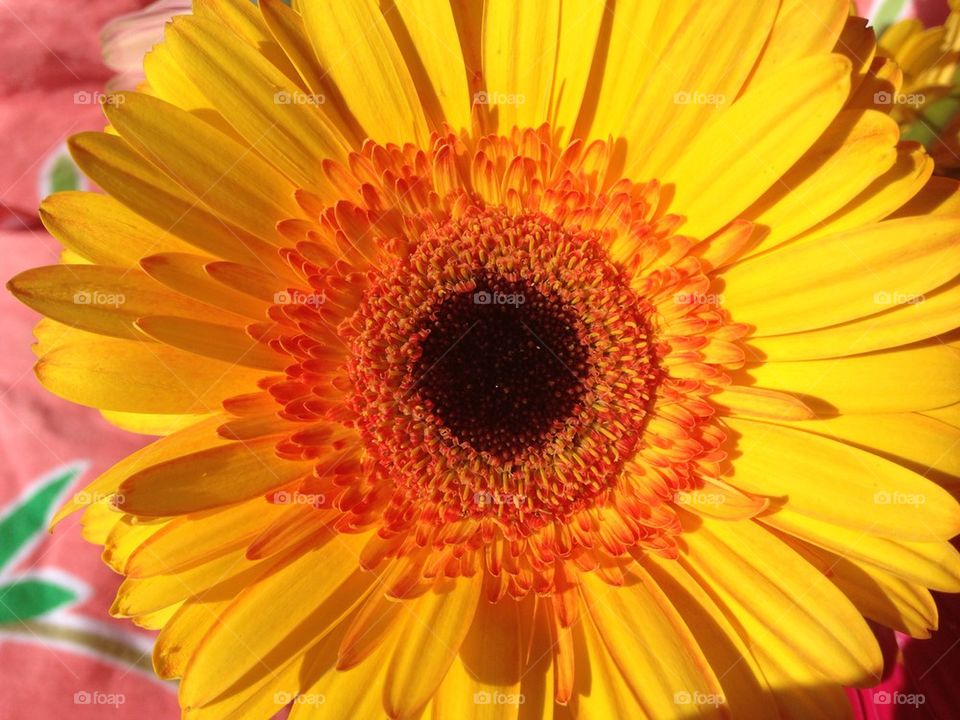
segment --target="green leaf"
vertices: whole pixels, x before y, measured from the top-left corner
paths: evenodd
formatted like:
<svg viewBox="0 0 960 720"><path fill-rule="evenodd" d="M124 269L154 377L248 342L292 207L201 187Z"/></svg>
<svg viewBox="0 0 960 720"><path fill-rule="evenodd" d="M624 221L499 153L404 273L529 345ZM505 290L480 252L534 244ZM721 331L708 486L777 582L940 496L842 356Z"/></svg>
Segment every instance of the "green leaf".
<svg viewBox="0 0 960 720"><path fill-rule="evenodd" d="M80 598L72 589L40 578L25 578L0 586L0 624L29 620L45 614L65 605L76 601Z"/></svg>
<svg viewBox="0 0 960 720"><path fill-rule="evenodd" d="M76 464L37 482L31 492L8 507L0 518L0 572L3 572L12 561L26 552L33 542L37 540L46 527L62 494L68 489L83 470L83 465Z"/></svg>
<svg viewBox="0 0 960 720"><path fill-rule="evenodd" d="M79 171L71 158L65 154L56 159L53 165L50 169L50 192L56 192L81 189L81 179Z"/></svg>

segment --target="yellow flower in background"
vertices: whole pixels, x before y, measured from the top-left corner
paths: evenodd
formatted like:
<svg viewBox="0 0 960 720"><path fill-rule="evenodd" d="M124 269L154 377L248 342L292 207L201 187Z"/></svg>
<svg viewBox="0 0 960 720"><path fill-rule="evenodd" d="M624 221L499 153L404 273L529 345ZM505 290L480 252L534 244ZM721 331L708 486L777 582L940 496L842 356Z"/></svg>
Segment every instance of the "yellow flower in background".
<svg viewBox="0 0 960 720"><path fill-rule="evenodd" d="M889 85L873 32L840 1L601 2L377 2L198 0L145 59L146 92L116 94L105 105L109 129L72 138L76 162L107 194L61 193L43 203L44 224L65 245L64 264L27 271L9 283L18 298L47 316L37 327L38 377L48 389L132 431L165 436L95 479L59 516L84 506L83 531L124 579L112 613L160 631L153 659L161 677L178 678L185 718L267 718L292 701L292 718L847 717L843 684L875 685L883 660L866 618L923 638L938 624L930 590L960 591L960 556L948 541L960 528L960 508L951 496L959 475L960 185L931 175L933 162L916 143L900 143L898 125L875 95Z"/></svg>
<svg viewBox="0 0 960 720"><path fill-rule="evenodd" d="M950 0L950 14L943 25L925 28L919 18L900 20L884 30L879 37L879 55L874 61L874 72L887 80L888 86L878 91L877 100L892 105L891 114L901 125L904 139L921 142L935 159L938 173L953 174L960 165L960 38L960 1Z"/></svg>

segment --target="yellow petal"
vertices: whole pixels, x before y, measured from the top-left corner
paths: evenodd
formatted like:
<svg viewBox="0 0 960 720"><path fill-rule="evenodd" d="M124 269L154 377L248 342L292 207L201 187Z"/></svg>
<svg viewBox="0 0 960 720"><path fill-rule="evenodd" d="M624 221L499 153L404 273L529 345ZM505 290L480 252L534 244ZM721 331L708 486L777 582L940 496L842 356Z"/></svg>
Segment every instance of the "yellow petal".
<svg viewBox="0 0 960 720"><path fill-rule="evenodd" d="M960 401L960 352L952 346L933 341L899 349L839 359L768 363L760 365L748 364L744 371L760 387L798 394L817 414L906 412L941 407Z"/></svg>
<svg viewBox="0 0 960 720"><path fill-rule="evenodd" d="M267 162L236 141L187 112L160 100L139 93L122 93L122 101L107 107L106 113L111 123L125 140L177 182L194 193L209 207L227 220L266 240L280 244L274 225L281 220L303 216L293 196L294 186ZM258 178L254 185L249 178Z"/></svg>
<svg viewBox="0 0 960 720"><path fill-rule="evenodd" d="M235 129L276 167L300 187L333 199L328 192L329 182L323 175L321 162L324 158L344 162L348 149L347 142L322 110L327 98L314 98L292 83L259 52L222 27L208 21L185 16L176 19L167 34L167 45L188 76Z"/></svg>
<svg viewBox="0 0 960 720"><path fill-rule="evenodd" d="M108 410L170 414L206 413L218 410L222 399L256 390L258 381L263 378L263 371L234 367L222 362L201 357L159 344L128 341L73 330L68 341L48 350L41 344L42 355L35 368L36 376L49 391L73 402Z"/></svg>
<svg viewBox="0 0 960 720"><path fill-rule="evenodd" d="M733 473L725 478L732 485L747 492L770 497L772 504L770 517L776 514L781 503L793 512L809 516L823 522L874 534L919 541L945 540L960 532L960 505L944 490L924 477L893 462L843 443L788 427L729 417L724 423L736 433Z"/></svg>
<svg viewBox="0 0 960 720"><path fill-rule="evenodd" d="M118 202L113 197L100 193L72 191L57 193L46 198L40 206L39 215L47 230L67 247L93 263L126 268L133 267L142 256L164 251L189 251L192 247L147 221Z"/></svg>
<svg viewBox="0 0 960 720"><path fill-rule="evenodd" d="M829 52L834 46L841 33L849 13L848 7L833 0L783 0L767 44L753 73L751 84L762 82L779 69L795 61L811 56Z"/></svg>
<svg viewBox="0 0 960 720"><path fill-rule="evenodd" d="M930 593L925 587L912 583L870 566L809 545L786 535L787 542L829 578L857 607L863 615L883 625L918 638L927 638L937 628L938 618L936 605Z"/></svg>
<svg viewBox="0 0 960 720"><path fill-rule="evenodd" d="M155 280L177 292L205 303L240 314L246 317L261 321L267 319L268 303L252 296L248 293L235 290L213 280L206 268L210 262L209 258L187 253L161 253L143 258L140 262L141 268Z"/></svg>
<svg viewBox="0 0 960 720"><path fill-rule="evenodd" d="M367 535L356 534L333 537L331 543L301 555L262 581L247 588L221 616L220 623L232 631L208 633L190 660L180 687L180 700L183 705L197 706L240 691L285 665L292 658L302 654L334 628L364 596L375 576L358 571L357 556ZM265 617L271 617L271 632L264 632L262 622Z"/></svg>
<svg viewBox="0 0 960 720"><path fill-rule="evenodd" d="M388 12L386 17L401 48L420 91L420 96L428 107L434 107L435 125L446 122L455 130L470 130L472 123L471 114L472 99L469 92L466 69L452 9L448 3L435 0L402 0L394 4L395 12Z"/></svg>
<svg viewBox="0 0 960 720"><path fill-rule="evenodd" d="M782 334L829 326L873 314L883 307L877 302L888 296L896 303L906 302L953 279L960 271L960 217L891 220L824 238L800 240L765 255L743 261L724 271L724 303L738 321L754 325L759 336Z"/></svg>
<svg viewBox="0 0 960 720"><path fill-rule="evenodd" d="M413 719L432 697L449 669L466 636L479 601L483 577L478 573L472 578L462 577L450 582L444 587L430 590L411 606L412 616L407 619L401 632L406 640L399 644L390 662L384 694L385 709L390 717L399 720Z"/></svg>
<svg viewBox="0 0 960 720"><path fill-rule="evenodd" d="M664 184L674 183L677 189L669 210L687 217L681 232L696 238L705 238L739 215L780 178L807 150L835 118L849 92L850 60L834 55L810 58L789 64L749 90L699 132L680 157L664 174Z"/></svg>
<svg viewBox="0 0 960 720"><path fill-rule="evenodd" d="M458 655L437 691L433 703L433 712L437 717L472 718L479 720L514 720L518 715L521 703L520 682L523 673L522 662L521 632L517 602L509 598L497 603L490 603L483 600L478 604L472 624Z"/></svg>
<svg viewBox="0 0 960 720"><path fill-rule="evenodd" d="M895 414L844 415L807 422L791 422L792 426L867 449L874 453L906 466L953 492L957 492L960 475L960 429L941 420L914 413Z"/></svg>
<svg viewBox="0 0 960 720"><path fill-rule="evenodd" d="M605 3L601 0L580 0L576 2L561 2L556 64L553 78L549 122L560 134L559 143L563 144L571 138L584 103L590 101L585 95L591 70L591 63L587 61L596 45L605 14ZM619 8L610 8L615 12L620 12Z"/></svg>
<svg viewBox="0 0 960 720"><path fill-rule="evenodd" d="M177 572L202 564L217 556L247 545L263 528L284 510L284 506L268 503L264 499L258 498L251 501L209 512L177 518L171 521L132 552L124 569L126 576L142 578Z"/></svg>
<svg viewBox="0 0 960 720"><path fill-rule="evenodd" d="M140 316L151 314L161 308L166 312L185 318L206 319L233 322L237 320L237 316L172 292L139 270L95 265L57 265L35 268L25 271L9 281L7 287L23 303L50 318L85 331L121 338L145 340L145 336L133 325Z"/></svg>
<svg viewBox="0 0 960 720"><path fill-rule="evenodd" d="M385 19L374 0L357 0L347 3L334 0L322 0L305 4L303 10L304 22L315 53L336 84L351 112L366 132L367 136L381 143L398 143L413 142L424 148L429 142L429 129L413 80Z"/></svg>
<svg viewBox="0 0 960 720"><path fill-rule="evenodd" d="M128 432L154 436L166 436L186 428L210 417L208 414L165 414L131 413L105 410L101 410L101 415L111 424Z"/></svg>
<svg viewBox="0 0 960 720"><path fill-rule="evenodd" d="M642 177L660 177L669 163L682 154L689 142L711 123L727 124L723 117L749 75L770 33L778 7L777 1L759 0L748 5L737 0L715 0L708 3L694 4L666 45L662 54L641 82L620 135L626 139L625 172ZM732 115L729 122L738 122ZM736 133L742 129L734 126Z"/></svg>
<svg viewBox="0 0 960 720"><path fill-rule="evenodd" d="M81 133L70 138L69 143L72 155L85 174L120 202L152 223L184 241L218 257L260 266L265 265L277 272L289 272L289 267L280 261L272 246L211 213L198 198L148 162L120 137L103 133ZM271 262L271 250L276 259Z"/></svg>
<svg viewBox="0 0 960 720"><path fill-rule="evenodd" d="M772 720L780 718L764 676L748 648L727 616L710 596L690 575L679 562L664 559L654 554L646 554L641 561L646 569L667 595L690 629L713 668L720 671L719 679L723 688L724 697L734 718L746 717Z"/></svg>
<svg viewBox="0 0 960 720"><path fill-rule="evenodd" d="M312 466L310 462L290 460L278 457L274 451L276 438L261 438L242 443L233 443L166 461L141 470L127 478L120 486L117 504L124 511L143 516L156 517L185 514L227 505L254 498L309 473Z"/></svg>
<svg viewBox="0 0 960 720"><path fill-rule="evenodd" d="M960 592L960 553L947 541L918 542L883 537L859 530L852 530L786 509L761 518L763 522L776 529L848 558L869 564L905 580L936 590L951 592Z"/></svg>
<svg viewBox="0 0 960 720"><path fill-rule="evenodd" d="M730 615L763 667L779 666L802 675L815 674L831 683L852 684L878 674L882 668L882 658L875 638L862 617L843 594L806 561L769 531L752 521L730 523L701 517L699 528L684 520L686 551L680 558L701 584L713 594Z"/></svg>
<svg viewBox="0 0 960 720"><path fill-rule="evenodd" d="M883 312L834 326L806 332L755 338L749 342L753 353L769 362L805 360L847 356L900 346L945 334L956 328L960 317L960 280L955 280L930 292L912 296L900 296L884 291L875 294L874 301ZM899 300L906 302L888 307Z"/></svg>
<svg viewBox="0 0 960 720"><path fill-rule="evenodd" d="M814 418L814 413L799 399L786 393L739 385L730 385L711 395L710 400L727 412L737 416L785 420L802 420Z"/></svg>
<svg viewBox="0 0 960 720"><path fill-rule="evenodd" d="M290 364L290 359L272 349L261 341L253 339L241 328L181 317L163 316L140 317L136 324L137 328L153 339L184 350L237 365L268 370L280 371ZM169 308L163 307L164 312Z"/></svg>
<svg viewBox="0 0 960 720"><path fill-rule="evenodd" d="M897 158L896 145L899 139L899 127L888 115L875 111L847 110L839 114L832 125L790 170L747 211L741 217L768 229L761 242L751 249L750 254L757 254L778 246L831 216L855 198L875 179L890 170Z"/></svg>
<svg viewBox="0 0 960 720"><path fill-rule="evenodd" d="M551 89L557 52L560 18L560 3L555 0L545 0L534 3L518 3L511 0L488 0L484 5L483 27L483 72L486 92L491 111L495 112L500 133L508 133L512 127L537 127L548 119Z"/></svg>
<svg viewBox="0 0 960 720"><path fill-rule="evenodd" d="M686 692L691 698L690 709L697 714L720 717L725 715L716 707L722 703L722 688L695 639L679 614L659 587L643 570L636 569L640 582L619 587L610 586L593 573L582 574L580 581L581 591L592 620L614 663L648 715L652 717L672 717L677 711L677 697Z"/></svg>

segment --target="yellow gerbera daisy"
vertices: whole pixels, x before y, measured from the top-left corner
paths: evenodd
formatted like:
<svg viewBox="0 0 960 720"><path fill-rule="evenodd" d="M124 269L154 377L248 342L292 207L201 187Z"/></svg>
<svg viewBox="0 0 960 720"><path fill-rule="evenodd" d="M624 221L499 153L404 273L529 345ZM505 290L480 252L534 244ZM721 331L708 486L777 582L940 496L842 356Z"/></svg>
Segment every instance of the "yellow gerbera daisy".
<svg viewBox="0 0 960 720"><path fill-rule="evenodd" d="M931 176L932 162L917 143L900 143L897 123L876 103L875 35L838 0L583 1L305 0L289 8L277 0L196 0L193 15L177 18L145 61L146 91L116 95L105 106L110 129L72 138L74 158L107 195L64 192L43 203L42 219L67 248L63 265L26 271L10 283L18 297L47 316L38 326L38 377L50 390L134 431L166 436L99 476L60 516L86 503L84 532L125 577L112 612L160 631L154 662L161 677L181 677L180 700L189 718L266 718L292 700L292 718L843 717L849 712L841 684L875 684L883 662L867 618L922 638L938 623L929 589L960 591L960 556L947 541L960 529L960 508L950 495L960 475L960 361L955 330L960 312L960 184Z"/></svg>
<svg viewBox="0 0 960 720"><path fill-rule="evenodd" d="M936 162L937 170L943 174L954 173L960 166L960 32L960 0L950 0L950 14L943 25L925 28L919 19L906 19L893 24L880 35L878 43L878 56L874 61L874 72L887 81L887 87L877 90L877 100L892 105L891 115L901 124L904 138L925 144Z"/></svg>

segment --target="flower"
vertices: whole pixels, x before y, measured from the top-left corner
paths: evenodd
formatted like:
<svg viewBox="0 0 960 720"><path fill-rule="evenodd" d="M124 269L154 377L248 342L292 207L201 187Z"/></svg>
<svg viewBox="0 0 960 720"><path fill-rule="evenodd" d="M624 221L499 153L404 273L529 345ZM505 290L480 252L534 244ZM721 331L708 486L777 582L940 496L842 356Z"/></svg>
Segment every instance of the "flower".
<svg viewBox="0 0 960 720"><path fill-rule="evenodd" d="M957 75L960 68L960 3L951 0L950 13L942 25L925 28L921 20L914 18L900 20L884 30L879 38L878 55L874 60L874 72L885 80L885 87L877 89L877 99L893 106L891 114L901 124L904 138L923 143L936 161L938 173L953 174L960 165L960 101L957 90Z"/></svg>
<svg viewBox="0 0 960 720"><path fill-rule="evenodd" d="M960 376L956 340L960 222L957 181L931 177L932 161L873 100L875 37L845 3L616 3L449 3L302 2L223 0L197 3L193 15L176 18L145 65L148 93L121 93L104 105L112 131L71 140L79 166L109 195L62 193L45 201L42 218L53 234L90 264L39 268L14 278L10 289L46 317L38 326L38 377L48 389L134 431L166 435L95 480L60 516L84 505L85 532L124 579L112 612L161 630L153 657L160 676L181 677L180 700L190 718L266 717L290 702L295 716L374 717L467 717L489 709L511 716L646 717L847 717L844 685L873 685L881 674L881 652L865 618L922 637L938 622L929 589L960 590L960 556L948 542L960 527L960 508L944 487L956 483Z"/></svg>

